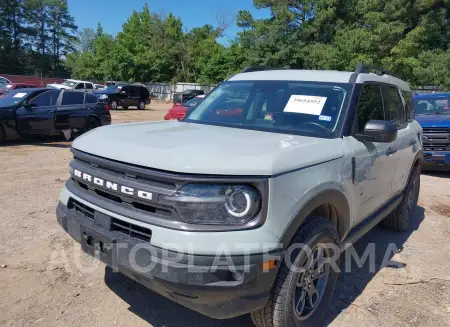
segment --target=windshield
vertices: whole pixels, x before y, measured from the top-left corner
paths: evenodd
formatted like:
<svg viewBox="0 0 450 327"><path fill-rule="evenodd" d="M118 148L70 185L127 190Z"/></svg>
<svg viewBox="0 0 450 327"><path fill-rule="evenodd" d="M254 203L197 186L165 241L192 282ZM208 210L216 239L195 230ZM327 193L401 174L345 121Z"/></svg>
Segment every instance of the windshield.
<svg viewBox="0 0 450 327"><path fill-rule="evenodd" d="M414 109L416 115L440 115L438 114L446 115L450 115L450 93L447 97L431 98L426 98L414 99Z"/></svg>
<svg viewBox="0 0 450 327"><path fill-rule="evenodd" d="M193 107L197 106L201 101L202 103L203 98L193 98L193 99L186 101L183 105L187 107Z"/></svg>
<svg viewBox="0 0 450 327"><path fill-rule="evenodd" d="M71 88L75 86L76 82L65 80L67 81L62 82L61 84L68 87L72 87Z"/></svg>
<svg viewBox="0 0 450 327"><path fill-rule="evenodd" d="M185 121L191 122L281 133L321 137L330 137L336 128L350 85L346 84L285 81L239 81L237 82L225 82L220 85L198 105Z"/></svg>
<svg viewBox="0 0 450 327"><path fill-rule="evenodd" d="M3 95L5 96L0 97L0 107L5 107L17 104L21 102L26 98L29 93L21 90L13 90Z"/></svg>

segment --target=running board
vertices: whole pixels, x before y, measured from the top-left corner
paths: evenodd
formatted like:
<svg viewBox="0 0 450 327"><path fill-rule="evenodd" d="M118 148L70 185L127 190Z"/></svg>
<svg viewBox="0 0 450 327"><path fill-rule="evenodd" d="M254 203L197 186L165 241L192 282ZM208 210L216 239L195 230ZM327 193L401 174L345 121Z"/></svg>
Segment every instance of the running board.
<svg viewBox="0 0 450 327"><path fill-rule="evenodd" d="M349 248L353 244L366 234L396 208L400 204L403 199L403 192L390 200L383 206L364 220L350 231L344 241L340 243L339 248L342 253Z"/></svg>

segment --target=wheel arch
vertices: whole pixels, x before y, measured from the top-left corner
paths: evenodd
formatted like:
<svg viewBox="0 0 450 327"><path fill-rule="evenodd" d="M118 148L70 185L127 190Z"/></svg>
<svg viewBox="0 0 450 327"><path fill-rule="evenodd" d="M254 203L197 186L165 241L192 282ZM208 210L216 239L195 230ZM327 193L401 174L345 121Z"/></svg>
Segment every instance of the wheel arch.
<svg viewBox="0 0 450 327"><path fill-rule="evenodd" d="M281 241L284 247L289 246L296 232L308 217L315 216L323 217L329 219L336 227L341 242L342 240L351 228L350 213L350 207L346 196L342 191L335 189L327 189L316 194L304 204L291 221L282 236Z"/></svg>

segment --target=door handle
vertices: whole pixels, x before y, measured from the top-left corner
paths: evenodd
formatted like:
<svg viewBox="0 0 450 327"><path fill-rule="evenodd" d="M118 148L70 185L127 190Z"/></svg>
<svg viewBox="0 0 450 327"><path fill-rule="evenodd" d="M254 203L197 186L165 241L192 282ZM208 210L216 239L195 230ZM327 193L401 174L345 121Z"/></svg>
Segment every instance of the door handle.
<svg viewBox="0 0 450 327"><path fill-rule="evenodd" d="M417 140L418 139L414 138L410 140L409 145L410 146L416 145L417 144Z"/></svg>
<svg viewBox="0 0 450 327"><path fill-rule="evenodd" d="M389 147L386 151L386 155L389 156L396 153L397 152L397 148L393 147Z"/></svg>

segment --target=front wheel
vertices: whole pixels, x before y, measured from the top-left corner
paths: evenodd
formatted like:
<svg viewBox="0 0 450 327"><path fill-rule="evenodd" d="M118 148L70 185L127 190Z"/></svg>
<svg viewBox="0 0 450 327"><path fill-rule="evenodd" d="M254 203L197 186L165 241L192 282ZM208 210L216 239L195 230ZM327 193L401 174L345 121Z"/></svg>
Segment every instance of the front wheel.
<svg viewBox="0 0 450 327"><path fill-rule="evenodd" d="M328 219L317 217L312 217L300 227L290 247L295 251L288 250L287 255L280 268L269 300L265 307L251 313L252 320L257 327L307 327L320 326L330 301L333 295L338 275L337 267L339 263L338 235L334 226Z"/></svg>
<svg viewBox="0 0 450 327"><path fill-rule="evenodd" d="M140 110L144 110L146 106L146 105L145 101L139 101L137 108Z"/></svg>

